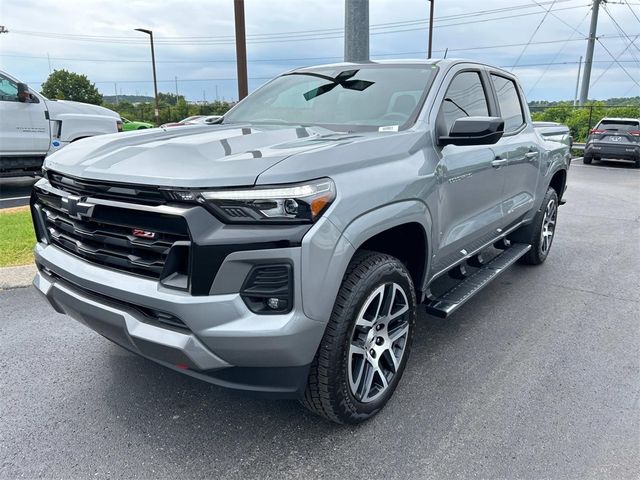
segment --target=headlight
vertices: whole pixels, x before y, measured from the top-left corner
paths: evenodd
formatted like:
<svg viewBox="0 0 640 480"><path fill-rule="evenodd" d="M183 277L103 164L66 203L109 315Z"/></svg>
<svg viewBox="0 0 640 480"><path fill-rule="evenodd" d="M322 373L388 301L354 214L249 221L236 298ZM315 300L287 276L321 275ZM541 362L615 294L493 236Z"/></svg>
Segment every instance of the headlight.
<svg viewBox="0 0 640 480"><path fill-rule="evenodd" d="M269 223L304 223L313 222L318 219L335 198L335 185L329 177L313 181L299 184L243 189L173 192L174 199L185 201L196 201L203 203L211 209L225 221L231 223L244 223L248 222Z"/></svg>

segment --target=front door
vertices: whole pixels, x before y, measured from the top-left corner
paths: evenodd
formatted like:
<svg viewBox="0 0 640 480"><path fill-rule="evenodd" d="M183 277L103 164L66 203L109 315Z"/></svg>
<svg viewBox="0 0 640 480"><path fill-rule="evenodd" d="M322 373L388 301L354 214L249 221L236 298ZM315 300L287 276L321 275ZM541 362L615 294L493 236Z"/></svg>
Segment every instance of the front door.
<svg viewBox="0 0 640 480"><path fill-rule="evenodd" d="M50 138L49 121L45 116L46 105L35 96L33 102L20 102L18 96L18 89L17 82L1 74L0 75L0 148L2 155L44 155L49 149Z"/></svg>
<svg viewBox="0 0 640 480"><path fill-rule="evenodd" d="M492 145L462 146L448 145L444 147L437 147L441 156L441 160L437 170L439 177L438 236L439 240L434 266L443 268L453 261L492 239L503 222L502 198L505 176L505 172L500 163L496 163ZM437 135L448 134L454 121L459 118L474 116L491 116L493 108L488 100L486 80L477 70L467 69L459 72L452 78L441 103L436 123Z"/></svg>

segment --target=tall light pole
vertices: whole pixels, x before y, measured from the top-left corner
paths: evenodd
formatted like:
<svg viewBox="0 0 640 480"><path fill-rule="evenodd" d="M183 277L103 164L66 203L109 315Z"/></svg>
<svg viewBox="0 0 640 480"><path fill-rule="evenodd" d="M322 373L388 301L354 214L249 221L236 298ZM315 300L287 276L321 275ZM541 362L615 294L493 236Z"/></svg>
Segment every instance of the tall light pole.
<svg viewBox="0 0 640 480"><path fill-rule="evenodd" d="M579 105L582 106L587 102L588 96L593 57L596 38L598 13L600 3L606 0L593 0L590 28L585 59L582 81L579 100Z"/></svg>
<svg viewBox="0 0 640 480"><path fill-rule="evenodd" d="M344 62L365 62L369 61L369 0L345 0L345 21L344 44Z"/></svg>
<svg viewBox="0 0 640 480"><path fill-rule="evenodd" d="M235 33L236 45L236 57L238 81L238 99L241 100L248 95L247 59L246 46L245 25L244 0L234 0Z"/></svg>
<svg viewBox="0 0 640 480"><path fill-rule="evenodd" d="M153 76L154 88L155 110L154 110L156 126L160 125L159 116L158 94L157 85L156 70L155 61L154 46L153 37L153 33L151 30L139 28L136 28L135 31L137 31L148 34L150 38L151 52L152 62Z"/></svg>
<svg viewBox="0 0 640 480"><path fill-rule="evenodd" d="M429 30L428 43L428 54L427 58L430 59L432 58L432 46L433 30L434 8L434 0L428 0L430 4Z"/></svg>

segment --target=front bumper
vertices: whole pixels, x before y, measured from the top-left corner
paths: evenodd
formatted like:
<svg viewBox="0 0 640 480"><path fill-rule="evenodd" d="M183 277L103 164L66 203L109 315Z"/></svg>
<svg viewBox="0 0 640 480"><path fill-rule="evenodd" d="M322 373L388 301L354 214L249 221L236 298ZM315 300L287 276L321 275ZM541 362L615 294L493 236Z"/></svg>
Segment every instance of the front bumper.
<svg viewBox="0 0 640 480"><path fill-rule="evenodd" d="M629 160L634 160L640 157L640 145L628 144L630 143L622 144L617 144L597 142L593 142L591 143L587 143L585 147L585 155L593 157L618 159Z"/></svg>
<svg viewBox="0 0 640 480"><path fill-rule="evenodd" d="M86 262L55 246L38 243L35 250L36 262L39 268L34 284L56 311L70 316L123 347L168 367L221 386L269 393L287 397L300 395L304 388L309 367L324 332L325 323L309 319L302 311L299 288L294 296L294 309L287 314L271 315L258 315L251 312L237 293L197 296L163 287L157 281L127 274ZM294 280L299 282L300 248L284 248L257 252L253 251L237 252L229 256L229 263L266 256L290 260L294 266ZM148 315L148 311L161 312L180 319L185 327L176 327L158 322L154 317Z"/></svg>

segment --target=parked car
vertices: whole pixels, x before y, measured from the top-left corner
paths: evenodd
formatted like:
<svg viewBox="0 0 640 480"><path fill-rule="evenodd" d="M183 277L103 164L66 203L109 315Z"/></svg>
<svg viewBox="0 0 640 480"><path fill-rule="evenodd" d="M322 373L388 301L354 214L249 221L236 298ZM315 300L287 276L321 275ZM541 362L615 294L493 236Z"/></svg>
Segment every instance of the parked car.
<svg viewBox="0 0 640 480"><path fill-rule="evenodd" d="M115 133L122 130L122 121L117 113L100 106L64 100L51 100L32 90L24 83L4 72L0 72L0 177L31 175L40 173L44 158L49 154L71 143L83 138L108 133Z"/></svg>
<svg viewBox="0 0 640 480"><path fill-rule="evenodd" d="M603 118L590 132L585 147L583 159L584 164L591 164L593 160L600 160L604 158L610 159L625 160L634 162L635 168L640 168L640 120L629 118Z"/></svg>
<svg viewBox="0 0 640 480"><path fill-rule="evenodd" d="M36 184L31 203L37 237L35 286L58 312L68 314L121 346L172 369L218 385L300 399L308 409L337 423L359 423L380 412L397 387L409 358L419 306L435 316L448 317L516 261L537 266L547 260L557 227L558 204L562 203L570 158L568 134L541 135L534 127L518 78L505 70L471 61L447 59L336 64L293 70L274 79L229 110L219 125L139 132L122 137L94 138L48 157L45 177Z"/></svg>
<svg viewBox="0 0 640 480"><path fill-rule="evenodd" d="M205 124L209 125L217 123L222 117L221 115L209 115L200 118L192 122L189 122L189 124Z"/></svg>
<svg viewBox="0 0 640 480"><path fill-rule="evenodd" d="M122 116L123 126L123 130L126 131L138 130L143 129L154 128L154 124L146 122L136 121L129 120L123 117Z"/></svg>
<svg viewBox="0 0 640 480"><path fill-rule="evenodd" d="M166 123L161 125L161 128L171 127L182 126L191 124L195 124L198 120L205 117L205 115L194 115L196 116L191 116L184 119L178 122L172 122Z"/></svg>

